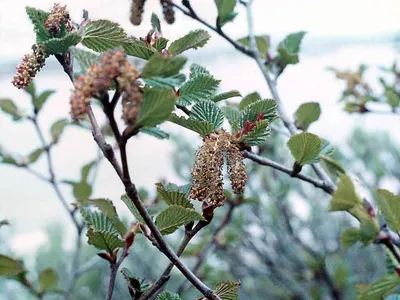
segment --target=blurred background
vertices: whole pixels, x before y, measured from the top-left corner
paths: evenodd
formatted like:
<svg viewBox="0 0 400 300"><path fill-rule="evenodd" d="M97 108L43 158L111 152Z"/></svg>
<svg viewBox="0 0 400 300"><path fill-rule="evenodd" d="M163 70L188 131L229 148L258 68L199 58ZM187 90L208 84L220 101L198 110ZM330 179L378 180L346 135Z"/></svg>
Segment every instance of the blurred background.
<svg viewBox="0 0 400 300"><path fill-rule="evenodd" d="M255 1L253 6L255 34L269 34L273 48L289 33L302 30L307 31L300 54L300 63L287 68L278 80L278 89L288 113L293 114L302 102L320 102L322 116L308 130L330 141L336 148L335 156L357 182L361 195L371 197L369 190L379 187L399 191L400 161L398 119L397 114L347 114L339 102L344 86L327 67L356 72L361 64L369 66L363 77L377 94L383 93L378 78L388 76L379 67L390 67L398 58L397 38L400 31L398 16L400 5L398 1L343 0L331 2L313 0ZM385 270L385 254L379 246L354 247L344 253L340 248L339 232L353 222L343 214L327 214L328 197L312 187L264 167L247 162L250 183L246 193L246 203L234 208L230 222L219 233L199 272L210 286L222 279L242 280L241 299L355 299L355 283L368 283L382 275ZM24 259L34 281L36 272L50 266L56 268L61 279L69 278L68 268L74 246L74 227L50 186L23 170L11 165L0 165L0 219L7 219L11 225L0 227L0 252ZM172 124L165 124L161 127L171 135L170 140L158 140L149 136L137 136L127 145L133 182L148 192L150 198L156 196L154 183L164 179L181 185L190 181L190 169L200 139ZM53 1L0 0L0 35L2 42L0 49L0 99L9 98L28 112L31 104L28 94L12 86L11 81L17 65L34 42L32 27L25 13L25 5L47 10L51 8ZM269 91L255 63L211 31L212 38L206 47L186 54L190 63L202 64L218 79L222 80L221 91L237 89L243 96L256 91L264 98L270 97ZM142 26L134 27L129 21L129 1L66 0L60 4L67 5L73 21L80 23L83 8L88 10L90 19L107 19L120 23L127 33L143 38L150 29L151 12L163 15L157 0L147 0ZM52 153L58 179L73 180L78 178L82 166L97 157L98 153L90 132L74 125L68 128ZM69 116L69 101L72 85L53 57L35 79L36 89L40 91L51 89L56 90L44 107L39 124L45 133L54 121ZM40 145L32 125L25 122L14 122L4 114L0 114L0 146L10 152L26 155ZM150 282L158 278L163 268L154 268L168 263L148 242L140 237L125 264L136 275ZM92 197L112 198L121 216L129 217L128 211L119 199L124 189L107 162L102 161L97 171ZM106 264L101 262L78 280L73 299L104 299L108 270ZM195 264L212 232L218 227L231 205L226 205L209 227L205 229L188 249L185 260L191 267ZM286 137L273 132L261 154L289 166L293 163L285 145ZM164 37L173 40L202 25L176 11L176 22L171 26L162 21ZM0 280L0 299L35 299L16 282ZM239 16L223 28L234 40L247 36L246 14L239 5ZM192 1L197 14L214 25L217 12L213 0ZM166 289L176 292L184 278L174 271ZM129 297L123 279L118 279L115 300ZM182 299L194 299L197 294L194 290L181 287ZM75 202L69 185L60 186L69 203ZM96 250L84 244L83 255L88 260L95 256ZM46 172L46 161L41 157L34 165L35 170ZM177 245L182 235L180 231L167 239L172 245ZM48 295L45 299L57 299L61 296Z"/></svg>

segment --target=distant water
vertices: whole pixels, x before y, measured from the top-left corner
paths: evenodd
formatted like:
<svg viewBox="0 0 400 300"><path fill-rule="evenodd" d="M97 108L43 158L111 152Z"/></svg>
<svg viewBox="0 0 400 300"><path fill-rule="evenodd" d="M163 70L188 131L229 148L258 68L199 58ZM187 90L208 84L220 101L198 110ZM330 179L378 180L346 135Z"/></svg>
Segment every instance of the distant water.
<svg viewBox="0 0 400 300"><path fill-rule="evenodd" d="M366 73L373 86L377 86L378 66L391 64L396 58L396 53L391 43L361 43L359 44L341 44L327 48L323 43L320 51L305 44L300 64L288 68L279 82L279 92L289 114L293 113L302 102L316 101L321 104L322 112L320 120L310 127L311 131L339 145L344 142L353 127L357 125L372 130L384 130L390 132L396 140L400 140L400 132L396 130L399 120L397 116L364 116L350 115L342 111L341 105L337 101L344 84L337 80L325 67L334 66L339 69L354 70L361 62L372 67ZM52 222L61 222L72 228L67 215L58 201L51 187L24 171L13 167L0 165L0 218L7 218L12 223L11 227L2 229L2 234L12 235L16 234L13 244L17 252L29 252L31 247L36 247L35 240L42 238L41 231ZM270 97L266 84L254 62L226 46L221 46L217 52L212 53L207 48L188 54L190 62L206 65L215 77L222 80L221 91L237 89L244 95L257 90L263 97ZM168 141L161 141L149 136L139 136L129 142L128 151L133 181L139 186L151 188L154 183L164 178L177 182L178 178L172 171L168 156L173 148ZM54 148L54 157L56 172L60 179L77 179L80 173L79 167L93 158L97 152L96 146L89 132L71 127L65 133L61 142ZM40 126L47 129L55 120L68 116L71 84L54 59L37 77L36 82L38 90L53 89L58 90L46 105L42 113ZM0 118L0 145L8 149L14 149L21 154L26 154L40 145L34 131L28 123L13 123L1 113ZM94 197L105 197L114 199L119 211L127 212L123 204L118 200L123 191L122 185L107 162L103 162L96 183ZM29 111L30 107L29 97L22 91L15 89L10 83L13 73L13 69L7 68L0 73L1 98L11 98L21 107ZM43 157L34 167L46 175L46 166ZM62 187L69 200L73 201L68 187ZM177 126L168 123L165 128L176 132ZM187 138L191 138L195 135L186 134ZM103 120L98 110L99 121Z"/></svg>

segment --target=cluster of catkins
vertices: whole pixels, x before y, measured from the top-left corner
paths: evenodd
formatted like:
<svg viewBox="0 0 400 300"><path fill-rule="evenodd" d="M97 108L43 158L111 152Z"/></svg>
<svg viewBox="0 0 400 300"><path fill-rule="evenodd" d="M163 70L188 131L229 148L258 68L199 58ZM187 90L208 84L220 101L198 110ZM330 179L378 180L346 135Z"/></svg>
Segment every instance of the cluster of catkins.
<svg viewBox="0 0 400 300"><path fill-rule="evenodd" d="M144 11L144 7L146 0L132 0L131 5L130 16L130 20L133 25L140 25L142 21L142 16ZM163 14L165 19L168 24L173 24L175 21L175 14L173 6L171 2L171 0L160 0L160 4L161 4L163 10Z"/></svg>
<svg viewBox="0 0 400 300"><path fill-rule="evenodd" d="M215 207L222 206L226 198L223 187L223 178L222 171L224 160L224 152L226 156L228 171L228 175L230 179L232 188L235 194L240 194L244 192L245 184L247 180L247 174L245 170L245 165L238 144L233 143L233 136L227 132L223 128L205 137L203 143L196 156L195 164L191 171L192 177L191 198L202 201L206 201Z"/></svg>
<svg viewBox="0 0 400 300"><path fill-rule="evenodd" d="M44 48L41 45L37 44L32 46L32 53L24 55L21 63L16 68L16 73L12 81L13 85L18 88L23 88L27 87L35 76L45 64L45 60L48 56L46 53ZM54 4L54 5L47 18L44 25L47 31L53 36L54 36L58 33L62 26L62 24L65 24L67 31L72 31L73 29L72 23L68 11L66 10L66 6L60 6L60 4Z"/></svg>
<svg viewBox="0 0 400 300"><path fill-rule="evenodd" d="M70 100L72 117L77 120L81 119L86 113L92 97L99 98L106 94L113 82L117 82L118 87L118 91L122 93L123 119L128 124L135 124L138 117L140 103L143 101L142 93L136 81L139 75L135 68L129 63L123 50L118 50L110 51L103 54L96 64L93 64L85 75L81 75L75 82L75 90L72 95Z"/></svg>

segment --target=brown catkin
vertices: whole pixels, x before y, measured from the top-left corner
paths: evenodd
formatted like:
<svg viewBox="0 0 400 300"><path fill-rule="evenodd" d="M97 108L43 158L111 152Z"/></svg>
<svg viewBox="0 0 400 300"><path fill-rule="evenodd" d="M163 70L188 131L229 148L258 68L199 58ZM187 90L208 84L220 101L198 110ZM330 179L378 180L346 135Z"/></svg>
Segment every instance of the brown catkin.
<svg viewBox="0 0 400 300"><path fill-rule="evenodd" d="M64 22L67 30L68 31L72 31L73 29L72 21L71 21L69 13L66 9L66 6L61 6L60 4L56 3L51 10L49 15L46 20L44 25L45 27L53 36L57 34L61 28L61 27Z"/></svg>
<svg viewBox="0 0 400 300"><path fill-rule="evenodd" d="M175 12L173 6L170 1L171 0L160 0L160 4L162 5L163 13L165 21L169 24L173 24L175 21Z"/></svg>
<svg viewBox="0 0 400 300"><path fill-rule="evenodd" d="M142 17L144 10L144 5L146 1L147 0L132 0L130 14L130 20L133 25L140 25L142 21Z"/></svg>
<svg viewBox="0 0 400 300"><path fill-rule="evenodd" d="M245 186L247 179L247 174L245 169L245 165L243 161L243 157L237 144L232 144L230 148L227 153L227 165L228 175L230 179L233 192L236 194L240 194L244 192Z"/></svg>

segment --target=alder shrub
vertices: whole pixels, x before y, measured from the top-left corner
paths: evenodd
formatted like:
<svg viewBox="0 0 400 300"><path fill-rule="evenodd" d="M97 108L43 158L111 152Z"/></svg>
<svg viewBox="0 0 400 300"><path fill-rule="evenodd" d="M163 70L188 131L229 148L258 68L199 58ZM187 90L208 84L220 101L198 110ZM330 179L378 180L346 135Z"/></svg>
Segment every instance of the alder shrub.
<svg viewBox="0 0 400 300"><path fill-rule="evenodd" d="M77 253L72 261L72 273L70 282L59 284L57 272L52 268L43 269L35 282L29 279L29 272L18 258L0 255L0 275L17 281L38 298L54 293L69 299L80 272L79 247L82 234L86 233L87 243L98 249L98 255L110 268L106 299L112 299L116 277L123 276L132 299L181 299L179 294L162 291L174 266L202 296L198 299L239 299L241 281L230 281L223 278L213 287L207 286L197 274L186 266L180 257L196 234L211 223L221 206L229 205L229 213L240 204L250 201L245 194L248 174L243 160L287 174L287 180L301 180L330 195L329 211L343 211L352 216L359 222L359 226L345 229L339 237L344 250L359 242L366 246L375 243L386 247L391 266L386 275L371 284L358 286L359 299L380 299L395 291L400 284L399 267L400 196L386 190L377 189L374 200L360 197L345 169L333 156L333 148L329 141L307 131L310 125L319 119L321 111L318 103L304 103L297 109L293 121L286 113L276 87L277 81L288 65L298 64L301 41L306 32L291 33L279 43L276 50L270 49L268 36L254 36L251 9L252 1L215 1L218 13L215 27L201 19L187 0L180 5L168 0L160 0L167 24L175 23L175 9L213 30L244 54L256 61L274 99L263 99L256 92L243 98L237 90L217 92L221 80L215 79L205 67L194 63L190 65L188 78L182 72L188 60L182 55L185 51L204 47L211 36L205 29L194 30L172 42L162 34L160 21L156 14L152 13L149 33L143 38L131 37L117 24L108 20L91 20L86 10L79 24L72 21L65 6L56 3L48 12L27 6L26 11L33 25L37 40L30 53L24 56L12 81L14 86L28 93L32 100L32 113L24 113L11 99L1 99L0 108L17 122L32 122L43 145L24 157L1 150L2 164L10 164L30 172L52 186L77 230ZM131 180L126 144L136 135L147 134L163 140L170 136L158 126L165 122L170 122L198 134L202 141L191 169L191 181L184 186L168 182L155 183L158 199L164 201L167 207L155 213L143 200L143 195ZM79 126L90 131L103 156L82 167L81 178L77 181L63 181L71 186L76 202L69 206L59 188L60 182L52 167L52 151L67 126ZM74 87L70 99L70 119L57 120L50 128L52 139L48 143L38 123L42 107L55 91L37 92L33 80L51 56L55 56ZM400 101L397 88L399 77L395 64L390 71L397 78L393 84L381 79L384 89L384 95L373 95L372 91L362 79L363 67L356 73L335 71L337 77L346 80L348 86L343 94L347 111L364 113L374 111L366 107L369 102L378 102L391 108L390 113L395 113ZM142 235L170 261L155 282L144 282L126 267L119 269L135 244L136 235ZM93 199L90 175L104 157L108 160L125 188L121 199L132 214L129 225L120 219L113 203L116 199ZM292 167L287 167L261 155L270 137L271 129L282 133L288 141L279 147L288 147L294 162ZM223 26L237 17L236 5L245 5L248 22L249 35L236 41L224 33ZM132 0L130 21L133 25L141 25L145 1ZM163 238L181 228L185 231L183 240L175 252ZM42 155L46 158L49 168L47 176L36 171L31 167ZM108 123L100 126L92 109L95 104L101 108ZM138 58L145 62L142 68L135 67L131 58ZM119 128L117 118L123 118L125 128ZM340 293L333 288L332 297L339 298ZM120 100L122 105L120 113L115 108ZM226 181L230 183L229 191L223 188ZM74 59L79 65L78 71L74 69ZM226 119L230 128L222 128ZM225 164L227 170L225 177L223 170ZM225 101L231 98L241 101Z"/></svg>

